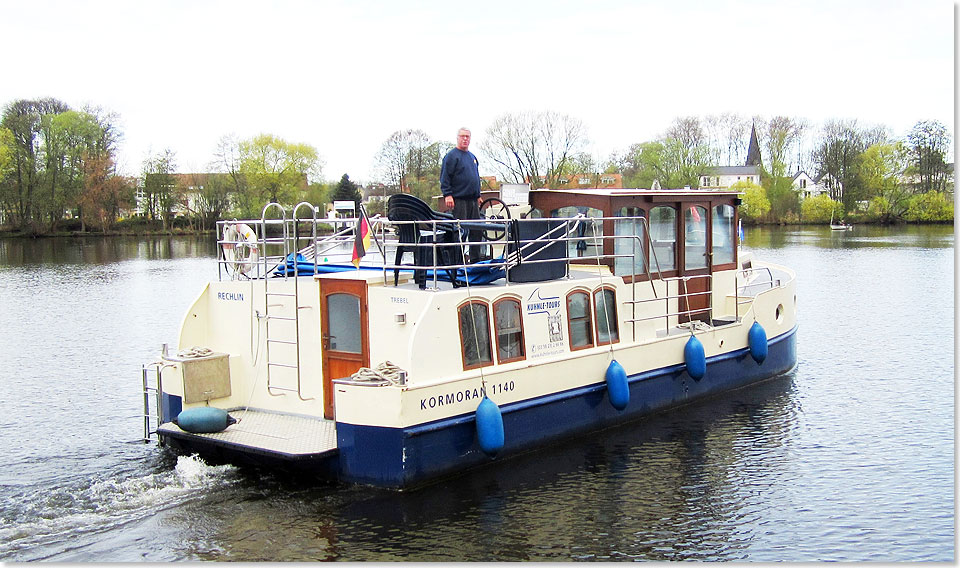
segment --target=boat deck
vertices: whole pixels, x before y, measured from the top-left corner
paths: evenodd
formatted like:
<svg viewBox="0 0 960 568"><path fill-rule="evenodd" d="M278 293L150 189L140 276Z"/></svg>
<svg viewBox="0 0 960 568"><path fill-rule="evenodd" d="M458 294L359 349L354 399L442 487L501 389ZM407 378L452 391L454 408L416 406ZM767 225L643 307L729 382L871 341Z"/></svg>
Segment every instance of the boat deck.
<svg viewBox="0 0 960 568"><path fill-rule="evenodd" d="M242 447L255 450L259 453L272 454L294 459L319 457L337 452L336 426L334 421L329 420L278 414L252 410L239 410L229 412L238 422L217 433L199 434L186 432L173 423L165 423L158 428L159 434L181 439L202 438L212 444L232 448Z"/></svg>

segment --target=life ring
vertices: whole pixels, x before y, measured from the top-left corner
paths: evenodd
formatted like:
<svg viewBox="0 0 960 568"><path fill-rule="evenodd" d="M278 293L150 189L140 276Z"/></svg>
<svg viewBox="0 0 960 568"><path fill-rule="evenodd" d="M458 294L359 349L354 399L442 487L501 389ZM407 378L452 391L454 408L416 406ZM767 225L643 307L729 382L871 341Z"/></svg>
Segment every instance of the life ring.
<svg viewBox="0 0 960 568"><path fill-rule="evenodd" d="M224 235L222 247L225 261L236 273L245 274L255 266L259 259L258 242L256 234L252 228L242 223L229 224L224 227Z"/></svg>

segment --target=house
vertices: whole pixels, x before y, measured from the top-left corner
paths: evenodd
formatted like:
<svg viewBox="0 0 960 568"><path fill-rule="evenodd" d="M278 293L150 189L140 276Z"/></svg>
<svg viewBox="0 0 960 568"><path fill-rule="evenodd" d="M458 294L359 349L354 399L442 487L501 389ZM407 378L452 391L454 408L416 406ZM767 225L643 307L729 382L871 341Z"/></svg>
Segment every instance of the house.
<svg viewBox="0 0 960 568"><path fill-rule="evenodd" d="M801 200L823 194L827 194L830 198L838 201L842 200L843 190L842 183L829 173L824 173L812 179L805 171L799 171L792 179L792 188L798 192Z"/></svg>
<svg viewBox="0 0 960 568"><path fill-rule="evenodd" d="M756 185L760 185L760 171L758 166L752 165L747 165L743 166L721 166L709 168L700 176L700 189L727 189L737 182L744 181L749 182Z"/></svg>
<svg viewBox="0 0 960 568"><path fill-rule="evenodd" d="M762 163L759 143L755 125L753 125L746 160L744 166L719 166L708 168L701 173L699 188L708 190L727 189L738 182L745 181L759 186L761 182L760 168Z"/></svg>

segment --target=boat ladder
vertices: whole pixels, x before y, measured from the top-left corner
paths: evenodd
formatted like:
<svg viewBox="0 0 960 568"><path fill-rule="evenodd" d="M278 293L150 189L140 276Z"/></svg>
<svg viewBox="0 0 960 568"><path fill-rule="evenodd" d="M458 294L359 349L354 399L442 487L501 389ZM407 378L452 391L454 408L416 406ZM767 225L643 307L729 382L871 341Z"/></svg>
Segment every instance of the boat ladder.
<svg viewBox="0 0 960 568"><path fill-rule="evenodd" d="M161 361L157 361L142 365L143 422L144 432L142 440L148 442L156 435L160 425L161 417L162 372L165 368L175 366ZM165 354L168 346L164 344L163 351Z"/></svg>
<svg viewBox="0 0 960 568"><path fill-rule="evenodd" d="M265 321L265 348L267 379L267 392L274 396L282 396L289 392L296 393L301 400L312 400L303 396L301 386L300 346L299 342L300 332L299 311L304 307L299 305L298 280L295 267L292 279L292 293L289 286L278 287L282 283L291 281L288 272L284 271L282 277L270 277L271 266L286 266L288 257L297 251L298 228L295 214L302 204L309 206L313 210L314 243L316 228L316 208L309 204L303 203L297 205L293 214L293 236L291 237L285 209L277 203L271 203L263 208L260 226L263 232L260 239L264 266L264 312L259 317ZM281 237L267 237L267 224L279 224L282 228ZM274 206L280 209L281 219L266 219L267 211ZM266 255L268 243L275 251L278 247L283 253L277 258ZM291 380L281 382L280 375L296 376L296 387L290 386Z"/></svg>

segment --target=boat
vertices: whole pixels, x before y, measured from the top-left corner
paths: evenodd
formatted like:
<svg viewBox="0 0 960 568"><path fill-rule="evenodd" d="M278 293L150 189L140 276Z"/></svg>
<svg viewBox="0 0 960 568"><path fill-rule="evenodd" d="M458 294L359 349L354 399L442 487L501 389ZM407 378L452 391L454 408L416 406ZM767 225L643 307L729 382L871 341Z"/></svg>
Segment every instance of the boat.
<svg viewBox="0 0 960 568"><path fill-rule="evenodd" d="M831 217L830 226L831 230L839 230L841 231L852 230L853 226L845 223L841 219L839 223L835 223L833 215Z"/></svg>
<svg viewBox="0 0 960 568"><path fill-rule="evenodd" d="M485 199L481 220L460 221L407 194L391 195L384 215L340 219L332 233L317 207L304 202L290 209L268 204L259 219L218 222L218 278L208 283L185 313L175 347L162 346L157 359L143 365L144 437L178 453L197 454L208 460L294 471L318 480L408 490L580 435L603 435L602 430L623 424L642 429L643 418L781 375L796 366L797 316L796 274L789 268L764 261L738 247L740 194L735 191L621 189L539 190Z"/></svg>

